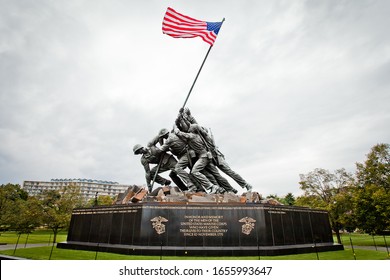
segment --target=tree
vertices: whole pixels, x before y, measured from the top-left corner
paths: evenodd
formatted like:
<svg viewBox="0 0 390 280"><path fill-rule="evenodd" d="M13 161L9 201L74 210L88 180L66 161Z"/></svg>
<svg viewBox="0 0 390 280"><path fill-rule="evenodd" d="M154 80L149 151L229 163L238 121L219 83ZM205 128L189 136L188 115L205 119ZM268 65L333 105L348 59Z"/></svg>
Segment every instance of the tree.
<svg viewBox="0 0 390 280"><path fill-rule="evenodd" d="M356 195L353 200L354 206L354 214L356 221L358 227L366 232L370 234L379 234L384 230L389 228L390 224L390 192L386 191L385 188L381 187L372 184L366 186L363 188L358 188Z"/></svg>
<svg viewBox="0 0 390 280"><path fill-rule="evenodd" d="M295 204L295 200L296 200L293 194L291 193L287 193L287 194L283 199L282 203L286 205L293 205Z"/></svg>
<svg viewBox="0 0 390 280"><path fill-rule="evenodd" d="M350 188L354 185L354 177L344 169L339 169L332 173L327 170L318 168L307 174L301 174L299 184L302 186L300 187L304 192L304 196L297 199L296 205L306 206L323 209L328 211L331 225L332 228L336 234L338 242L341 243L340 230L343 226L342 222L344 217L350 210L342 204L344 197L350 195L346 190Z"/></svg>
<svg viewBox="0 0 390 280"><path fill-rule="evenodd" d="M331 214L333 214L333 219L334 217L336 223L338 223L339 227L345 229L349 232L352 232L356 227L356 222L355 218L353 214L353 200L355 196L356 188L354 185L351 185L340 188L338 192L334 195L333 199L333 203L328 205L328 209Z"/></svg>
<svg viewBox="0 0 390 280"><path fill-rule="evenodd" d="M321 200L319 196L313 195L303 195L296 198L295 205L298 206L302 206L314 208L319 209L324 209L328 206L327 205L323 200Z"/></svg>
<svg viewBox="0 0 390 280"><path fill-rule="evenodd" d="M283 197L280 197L276 194L271 194L266 197L267 199L271 199L271 198L276 200L281 203L285 205L294 205L295 203L295 198L293 194L291 193L287 193L287 195Z"/></svg>
<svg viewBox="0 0 390 280"><path fill-rule="evenodd" d="M44 191L41 196L41 202L43 213L43 221L53 232L54 237L53 242L55 244L58 232L62 229L66 229L69 227L71 216L72 211L75 207L79 207L83 205L83 200L80 192L80 188L71 184L60 191L48 190L50 191Z"/></svg>
<svg viewBox="0 0 390 280"><path fill-rule="evenodd" d="M387 191L390 191L390 144L377 144L371 148L371 151L367 155L367 160L363 163L356 163L357 170L356 175L358 182L358 187L364 187L370 185L375 185L383 188Z"/></svg>
<svg viewBox="0 0 390 280"><path fill-rule="evenodd" d="M9 229L15 224L14 222L17 218L17 213L18 205L27 200L28 196L27 192L22 189L19 184L8 184L0 186L0 224L1 230Z"/></svg>
<svg viewBox="0 0 390 280"><path fill-rule="evenodd" d="M35 197L30 197L26 200L21 199L14 202L13 209L13 213L9 221L11 228L20 234L25 233L31 233L36 228L41 225L42 219L42 214L41 210L40 203Z"/></svg>
<svg viewBox="0 0 390 280"><path fill-rule="evenodd" d="M95 198L88 200L87 205L88 207L97 206L105 206L112 205L114 201L114 199L110 196L106 195L102 195L97 197L97 202Z"/></svg>
<svg viewBox="0 0 390 280"><path fill-rule="evenodd" d="M376 234L390 227L390 144L377 144L371 148L364 163L356 163L357 169L356 174L358 187L354 201L354 214L358 227L371 234Z"/></svg>

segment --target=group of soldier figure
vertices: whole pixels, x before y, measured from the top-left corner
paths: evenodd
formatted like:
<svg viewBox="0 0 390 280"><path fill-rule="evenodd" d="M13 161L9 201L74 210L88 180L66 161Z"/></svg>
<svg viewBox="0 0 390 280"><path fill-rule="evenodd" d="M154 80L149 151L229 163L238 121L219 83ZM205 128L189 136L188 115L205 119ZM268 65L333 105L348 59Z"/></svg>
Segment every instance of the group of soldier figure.
<svg viewBox="0 0 390 280"><path fill-rule="evenodd" d="M188 108L182 108L179 112L178 116L175 122L175 128L171 131L164 128L145 146L138 144L134 146L133 151L135 155L141 155L141 163L145 170L146 181L149 192L152 192L153 186L155 182L161 185L170 185L171 181L160 176L159 173L170 171L169 175L173 182L183 191L215 193L238 192L230 184L227 179L220 174L219 170L229 176L243 188L249 191L253 188L242 177L230 168L223 155L216 146L211 133L205 128L198 124ZM151 168L152 164L156 165Z"/></svg>

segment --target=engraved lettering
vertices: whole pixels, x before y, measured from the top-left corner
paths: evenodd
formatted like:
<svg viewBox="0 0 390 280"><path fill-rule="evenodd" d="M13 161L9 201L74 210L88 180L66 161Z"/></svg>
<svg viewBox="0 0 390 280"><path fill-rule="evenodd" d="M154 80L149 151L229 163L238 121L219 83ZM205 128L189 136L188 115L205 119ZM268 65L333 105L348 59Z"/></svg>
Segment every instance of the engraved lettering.
<svg viewBox="0 0 390 280"><path fill-rule="evenodd" d="M223 221L223 215L185 215L184 218L185 220L180 223L180 232L183 236L196 237L203 237L207 236L212 237L222 237L228 231L227 226L227 222Z"/></svg>

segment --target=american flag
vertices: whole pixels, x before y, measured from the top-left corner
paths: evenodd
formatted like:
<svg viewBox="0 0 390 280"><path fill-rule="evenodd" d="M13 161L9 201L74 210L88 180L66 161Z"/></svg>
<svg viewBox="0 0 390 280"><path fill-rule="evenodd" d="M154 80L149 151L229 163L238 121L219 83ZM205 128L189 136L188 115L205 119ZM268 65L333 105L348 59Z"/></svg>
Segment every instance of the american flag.
<svg viewBox="0 0 390 280"><path fill-rule="evenodd" d="M213 45L217 37L217 35L221 27L222 22L208 22L195 19L184 15L177 12L172 8L168 7L165 15L163 21L162 29L163 33L176 38L189 38L200 37L206 42L211 45Z"/></svg>

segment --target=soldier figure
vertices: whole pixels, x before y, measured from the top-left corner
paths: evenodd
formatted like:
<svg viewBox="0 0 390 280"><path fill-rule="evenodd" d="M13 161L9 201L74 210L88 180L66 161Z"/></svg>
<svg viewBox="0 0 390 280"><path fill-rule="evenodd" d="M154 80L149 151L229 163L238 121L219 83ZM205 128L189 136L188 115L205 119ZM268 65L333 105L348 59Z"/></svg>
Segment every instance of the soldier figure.
<svg viewBox="0 0 390 280"><path fill-rule="evenodd" d="M173 155L177 157L178 161L174 169L176 173L181 179L185 183L187 184L187 188L191 191L195 191L197 188L191 180L188 173L184 170L188 167L191 168L191 154L196 155L193 151L189 150L188 146L185 141L184 141L175 134L169 132L166 128L161 129L159 133L148 145L156 145L158 142L161 145L159 149L164 152L170 151Z"/></svg>
<svg viewBox="0 0 390 280"><path fill-rule="evenodd" d="M141 159L141 164L144 165L146 182L149 192L151 192L153 187L152 182L154 177L156 182L161 185L170 185L171 181L164 178L157 174L170 170L171 170L169 175L178 187L182 189L186 187L174 171L177 161L171 154L165 153L158 149L153 145L146 148L139 144L137 144L133 147L133 151L135 155L142 154ZM158 164L151 169L150 168L150 164Z"/></svg>
<svg viewBox="0 0 390 280"><path fill-rule="evenodd" d="M219 169L234 180L239 185L243 188L245 188L249 191L252 191L252 186L241 176L239 174L232 170L228 163L226 161L224 156L220 150L216 146L213 138L208 135L207 130L206 133L202 133L204 139L212 152L214 158L215 164ZM191 124L195 124L197 123L195 119L191 114L189 109L185 107L184 111L182 108L179 112L179 115L175 123L184 129L188 129ZM199 131L205 131L205 129L201 128L203 129Z"/></svg>
<svg viewBox="0 0 390 280"><path fill-rule="evenodd" d="M205 128L199 126L188 108L181 108L178 116L175 122L176 126L174 133L170 132L166 129L161 129L158 135L148 144L146 148L138 144L134 146L133 150L134 154L142 154L141 163L144 166L146 182L150 192L152 191L153 183L156 182L162 185L168 185L172 182L157 174L171 170L169 175L176 185L182 190L189 190L194 191L200 188L203 191L207 190L213 193L222 193L226 191L238 193L222 175L218 171L217 167L234 180L242 187L250 191L253 187L245 181L241 176L232 170L226 161L223 154L218 150L212 137ZM184 170L188 167L191 170L189 174ZM150 164L157 164L151 170ZM157 143L160 143L160 148L156 147ZM177 161L173 155L179 159ZM172 154L167 153L169 150Z"/></svg>
<svg viewBox="0 0 390 280"><path fill-rule="evenodd" d="M204 189L209 190L213 193L222 193L226 191L237 193L235 189L231 187L227 180L220 175L217 169L211 160L212 156L208 150L200 134L197 133L198 125L191 124L187 132L183 132L176 128L175 130L175 134L182 138L186 139L190 148L194 150L198 158L194 164L192 168L191 173L202 186ZM216 179L220 186L213 184L201 171L207 168L209 173Z"/></svg>
<svg viewBox="0 0 390 280"><path fill-rule="evenodd" d="M216 149L217 161L217 167L223 172L230 177L239 184L242 188L246 188L249 192L250 191L252 190L252 186L244 180L242 176L241 176L237 173L231 169L231 168L226 161L224 155L218 150L220 149Z"/></svg>

